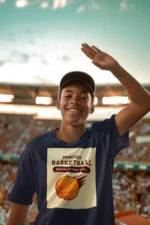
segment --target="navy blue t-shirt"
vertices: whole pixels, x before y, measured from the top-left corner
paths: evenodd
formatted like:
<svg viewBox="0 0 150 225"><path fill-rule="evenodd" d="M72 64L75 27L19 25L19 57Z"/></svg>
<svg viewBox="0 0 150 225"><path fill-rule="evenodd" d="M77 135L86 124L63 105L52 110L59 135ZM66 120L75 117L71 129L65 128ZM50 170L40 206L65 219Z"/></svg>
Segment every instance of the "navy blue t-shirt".
<svg viewBox="0 0 150 225"><path fill-rule="evenodd" d="M12 202L25 205L30 205L32 201L33 192L37 192L38 200L38 208L39 212L34 225L114 225L114 213L112 191L112 177L114 157L122 149L129 146L129 141L128 132L123 135L119 135L115 122L115 114L112 117L101 122L96 122L89 128L87 128L86 132L81 136L79 140L70 143L62 141L56 138L56 130L46 133L35 138L28 143L25 150L22 154L20 160L17 174L17 178L13 188L8 198Z"/></svg>

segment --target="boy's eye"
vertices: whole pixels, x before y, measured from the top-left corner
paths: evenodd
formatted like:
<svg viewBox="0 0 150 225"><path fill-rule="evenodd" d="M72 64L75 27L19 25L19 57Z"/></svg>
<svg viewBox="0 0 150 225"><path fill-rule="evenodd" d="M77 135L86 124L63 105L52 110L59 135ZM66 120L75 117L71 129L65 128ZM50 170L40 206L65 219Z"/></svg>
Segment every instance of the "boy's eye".
<svg viewBox="0 0 150 225"><path fill-rule="evenodd" d="M71 98L73 96L69 95L65 95L65 98Z"/></svg>
<svg viewBox="0 0 150 225"><path fill-rule="evenodd" d="M82 96L81 99L87 100L88 98L84 96Z"/></svg>

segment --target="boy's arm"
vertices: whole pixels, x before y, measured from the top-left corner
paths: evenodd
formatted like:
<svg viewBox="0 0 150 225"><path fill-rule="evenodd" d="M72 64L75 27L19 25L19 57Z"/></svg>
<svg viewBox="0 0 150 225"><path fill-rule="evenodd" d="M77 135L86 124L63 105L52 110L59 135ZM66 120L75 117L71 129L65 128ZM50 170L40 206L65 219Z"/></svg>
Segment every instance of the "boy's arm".
<svg viewBox="0 0 150 225"><path fill-rule="evenodd" d="M114 58L104 52L103 52L96 47L94 46L90 47L90 46L86 44L82 44L82 48L81 49L85 54L86 56L92 60L92 63L98 67L103 70L107 70L109 71L119 80L126 90L132 102L129 106L124 107L116 116L115 119L116 125L120 135L124 134L127 131L134 125L145 115L150 111L150 95L148 91L134 78L126 71L124 70Z"/></svg>
<svg viewBox="0 0 150 225"><path fill-rule="evenodd" d="M29 205L23 205L14 203L12 206L8 220L7 225L25 225L26 220L29 207Z"/></svg>
<svg viewBox="0 0 150 225"><path fill-rule="evenodd" d="M116 115L115 119L118 130L120 134L122 134L129 130L132 126L136 124L140 119L150 111L150 95L146 89L134 78L119 65L115 65L117 66L113 68L112 72L115 77L120 81L125 88L132 102L131 103L131 104L125 107Z"/></svg>

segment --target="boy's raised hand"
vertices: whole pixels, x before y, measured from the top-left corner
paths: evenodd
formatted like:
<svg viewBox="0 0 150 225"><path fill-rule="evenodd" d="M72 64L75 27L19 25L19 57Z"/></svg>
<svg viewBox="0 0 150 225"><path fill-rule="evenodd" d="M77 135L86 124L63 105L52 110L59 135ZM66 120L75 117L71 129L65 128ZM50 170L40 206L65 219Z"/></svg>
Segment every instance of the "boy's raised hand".
<svg viewBox="0 0 150 225"><path fill-rule="evenodd" d="M112 57L106 53L102 51L95 46L92 45L91 48L88 44L84 43L81 48L82 52L89 58L93 61L91 62L98 67L103 70L107 70L112 72L115 67L118 66L118 62Z"/></svg>

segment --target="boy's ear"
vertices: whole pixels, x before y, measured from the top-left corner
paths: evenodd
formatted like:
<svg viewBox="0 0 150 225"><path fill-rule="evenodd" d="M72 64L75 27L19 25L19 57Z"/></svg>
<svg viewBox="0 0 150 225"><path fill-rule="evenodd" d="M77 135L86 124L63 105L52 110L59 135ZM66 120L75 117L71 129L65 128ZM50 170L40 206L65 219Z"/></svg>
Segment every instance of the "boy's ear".
<svg viewBox="0 0 150 225"><path fill-rule="evenodd" d="M58 100L56 104L57 109L60 110L60 100Z"/></svg>
<svg viewBox="0 0 150 225"><path fill-rule="evenodd" d="M91 107L90 114L93 114L95 110L95 108L93 104Z"/></svg>

